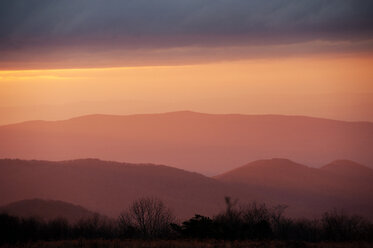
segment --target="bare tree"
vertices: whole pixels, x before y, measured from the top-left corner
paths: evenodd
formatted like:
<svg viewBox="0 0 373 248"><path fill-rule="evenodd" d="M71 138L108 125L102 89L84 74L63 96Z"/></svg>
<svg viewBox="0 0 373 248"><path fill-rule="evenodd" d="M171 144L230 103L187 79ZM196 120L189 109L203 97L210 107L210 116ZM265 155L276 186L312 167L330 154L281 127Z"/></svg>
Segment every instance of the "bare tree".
<svg viewBox="0 0 373 248"><path fill-rule="evenodd" d="M160 237L166 233L170 232L170 225L174 218L169 208L167 208L161 200L154 198L141 198L132 203L128 210L122 213L119 218L119 224L123 232L139 232L143 238L155 238Z"/></svg>

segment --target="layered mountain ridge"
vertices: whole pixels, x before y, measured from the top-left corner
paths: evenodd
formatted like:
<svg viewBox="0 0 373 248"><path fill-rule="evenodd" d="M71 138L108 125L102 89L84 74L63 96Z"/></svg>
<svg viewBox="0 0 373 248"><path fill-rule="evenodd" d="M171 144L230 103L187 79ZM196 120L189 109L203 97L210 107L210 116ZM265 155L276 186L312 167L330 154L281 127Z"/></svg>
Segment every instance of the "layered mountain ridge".
<svg viewBox="0 0 373 248"><path fill-rule="evenodd" d="M0 159L0 205L8 204L15 201L38 198L43 199L50 199L69 202L108 216L115 217L128 207L131 202L140 197L157 197L164 201L174 212L178 217L183 218L191 217L195 214L213 215L224 209L224 197L229 196L242 203L255 201L264 202L272 206L279 204L288 205L287 213L291 216L302 217L319 216L322 212L335 208L344 209L348 213L358 214L372 218L373 197L371 193L373 188L373 177L370 168L348 161L348 173L338 168L345 167L346 161L340 162L336 161L321 168L312 168L284 159L275 159L255 161L246 165L211 178L199 174L162 165L121 163L94 159L84 159L55 162L48 161ZM363 168L365 177L360 175Z"/></svg>
<svg viewBox="0 0 373 248"><path fill-rule="evenodd" d="M373 145L373 123L365 122L349 122L299 116L259 115L218 114L206 114L187 111L156 114L144 114L123 116L101 115L90 115L59 121L32 121L4 126L0 126L0 158L10 158L48 160L68 160L89 157L99 158L104 160L127 161L134 163L146 163L165 164L178 168L190 171L194 171L208 175L216 175L232 169L247 162L270 157L279 157L286 158L315 167L325 164L337 158L342 158L355 161L369 166L373 164L373 154L370 149Z"/></svg>

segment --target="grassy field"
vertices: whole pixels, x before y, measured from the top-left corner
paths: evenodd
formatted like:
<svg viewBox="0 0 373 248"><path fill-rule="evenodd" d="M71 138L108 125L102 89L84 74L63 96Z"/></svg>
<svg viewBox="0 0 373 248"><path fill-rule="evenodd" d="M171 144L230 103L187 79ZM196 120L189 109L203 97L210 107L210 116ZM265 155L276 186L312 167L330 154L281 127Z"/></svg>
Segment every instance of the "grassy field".
<svg viewBox="0 0 373 248"><path fill-rule="evenodd" d="M11 245L2 245L1 248L304 248L319 248L323 247L330 248L369 248L373 247L373 243L362 242L330 243L316 243L294 242L270 241L236 241L232 242L224 241L216 241L212 240L208 241L186 240L164 241L166 240L152 241L128 240L123 241L119 240L72 240L74 241L34 242Z"/></svg>

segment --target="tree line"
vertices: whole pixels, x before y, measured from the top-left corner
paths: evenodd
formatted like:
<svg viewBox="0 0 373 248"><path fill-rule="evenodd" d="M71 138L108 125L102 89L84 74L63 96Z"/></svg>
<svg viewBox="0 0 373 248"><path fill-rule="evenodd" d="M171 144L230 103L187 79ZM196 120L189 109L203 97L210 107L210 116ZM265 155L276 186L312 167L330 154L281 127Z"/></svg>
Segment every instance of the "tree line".
<svg viewBox="0 0 373 248"><path fill-rule="evenodd" d="M0 244L26 242L43 240L48 241L82 239L202 239L241 240L291 240L312 242L327 241L341 242L348 241L373 241L373 223L361 217L348 215L340 211L334 210L324 213L320 219L292 219L284 215L285 206L268 207L264 204L251 203L243 206L226 197L226 209L213 217L198 215L179 224L169 208L161 200L154 198L141 198L132 203L116 220L96 215L70 224L66 219L61 218L45 221L36 217L24 218L9 215L5 213L0 214Z"/></svg>

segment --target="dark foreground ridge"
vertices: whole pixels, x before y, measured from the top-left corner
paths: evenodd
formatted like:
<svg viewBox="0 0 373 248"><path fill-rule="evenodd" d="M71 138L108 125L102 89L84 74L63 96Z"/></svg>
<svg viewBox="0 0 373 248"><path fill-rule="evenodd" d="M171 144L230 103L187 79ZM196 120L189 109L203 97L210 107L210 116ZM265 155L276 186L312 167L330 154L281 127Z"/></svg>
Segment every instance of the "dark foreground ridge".
<svg viewBox="0 0 373 248"><path fill-rule="evenodd" d="M75 223L69 223L66 219L60 218L48 221L36 218L21 218L5 214L0 214L0 245L32 242L70 240L109 240L107 244L113 245L114 240L174 240L171 242L184 242L184 240L202 240L206 242L210 240L233 241L268 241L272 240L298 242L373 242L373 224L359 216L351 216L335 210L324 213L320 219L294 219L283 216L285 206L268 207L264 204L254 203L238 206L237 202L225 197L226 209L213 217L208 217L196 214L193 218L180 222L173 215L171 211L161 200L154 198L141 198L132 203L118 218L114 219L103 218L98 215L81 220ZM69 244L74 245L73 241Z"/></svg>

